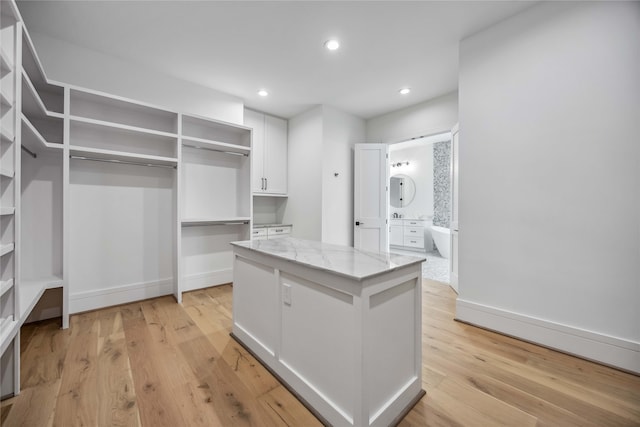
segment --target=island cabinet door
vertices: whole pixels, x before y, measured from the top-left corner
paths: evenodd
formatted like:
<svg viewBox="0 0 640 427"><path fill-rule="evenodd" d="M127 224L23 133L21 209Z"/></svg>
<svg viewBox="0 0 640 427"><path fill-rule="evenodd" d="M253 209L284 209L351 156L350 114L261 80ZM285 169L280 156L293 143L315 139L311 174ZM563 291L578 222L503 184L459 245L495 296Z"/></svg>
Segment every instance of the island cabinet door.
<svg viewBox="0 0 640 427"><path fill-rule="evenodd" d="M234 333L240 332L246 334L258 343L270 356L274 356L278 340L278 286L274 268L236 256L234 262L233 305ZM236 331L237 327L241 331ZM266 354L261 354L263 358ZM259 353L263 352L256 349Z"/></svg>
<svg viewBox="0 0 640 427"><path fill-rule="evenodd" d="M280 363L288 369L282 376L290 384L315 408L326 417L333 426L351 425L355 416L356 374L361 361L357 360L355 348L357 341L355 326L354 297L349 295L283 272L281 276L281 283L285 291L282 305ZM312 384L314 388L310 391L306 384Z"/></svg>

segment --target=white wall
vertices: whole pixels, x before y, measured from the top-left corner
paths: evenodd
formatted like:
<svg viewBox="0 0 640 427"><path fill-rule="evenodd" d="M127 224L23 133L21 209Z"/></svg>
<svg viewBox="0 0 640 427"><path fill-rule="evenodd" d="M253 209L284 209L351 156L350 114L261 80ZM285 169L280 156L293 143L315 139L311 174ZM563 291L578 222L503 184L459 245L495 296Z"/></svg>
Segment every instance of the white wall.
<svg viewBox="0 0 640 427"><path fill-rule="evenodd" d="M370 143L387 143L404 141L417 136L430 135L449 131L458 120L458 92L453 92L443 96L371 119L366 122L366 140Z"/></svg>
<svg viewBox="0 0 640 427"><path fill-rule="evenodd" d="M171 77L156 70L151 70L135 64L38 33L30 33L48 78L60 82L105 92L141 101L182 112L200 115L239 124L243 123L243 101L239 98L202 86Z"/></svg>
<svg viewBox="0 0 640 427"><path fill-rule="evenodd" d="M282 222L293 224L292 233L293 237L315 240L322 240L322 159L323 155L322 140L323 121L322 116L322 107L318 106L289 120L288 145L288 201Z"/></svg>
<svg viewBox="0 0 640 427"><path fill-rule="evenodd" d="M364 141L365 133L365 124L364 120L328 106L318 106L289 120L288 158L289 174L289 196L284 212L283 223L293 223L292 236L337 244L353 245L353 144Z"/></svg>
<svg viewBox="0 0 640 427"><path fill-rule="evenodd" d="M353 246L353 186L354 144L365 142L365 121L359 118L331 107L323 106L323 146L322 197L322 241L324 242L349 246Z"/></svg>
<svg viewBox="0 0 640 427"><path fill-rule="evenodd" d="M640 3L547 2L541 3L515 17L462 41L460 52L460 245L458 318L463 320L640 373L640 157Z"/></svg>
<svg viewBox="0 0 640 427"><path fill-rule="evenodd" d="M174 172L166 169L88 162L80 160L71 160L69 195L70 200L69 263L68 277L71 313L167 294L172 290L174 273L173 269L174 245L172 228L174 196L173 192Z"/></svg>

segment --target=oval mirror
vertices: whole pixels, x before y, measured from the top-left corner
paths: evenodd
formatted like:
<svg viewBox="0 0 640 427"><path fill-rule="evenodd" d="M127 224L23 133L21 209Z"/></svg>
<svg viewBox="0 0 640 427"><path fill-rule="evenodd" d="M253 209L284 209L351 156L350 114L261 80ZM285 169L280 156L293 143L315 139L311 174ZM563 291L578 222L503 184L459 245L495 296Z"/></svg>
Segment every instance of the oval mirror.
<svg viewBox="0 0 640 427"><path fill-rule="evenodd" d="M415 196L415 184L411 177L402 174L398 174L390 177L390 202L392 207L401 208L408 206L413 200Z"/></svg>

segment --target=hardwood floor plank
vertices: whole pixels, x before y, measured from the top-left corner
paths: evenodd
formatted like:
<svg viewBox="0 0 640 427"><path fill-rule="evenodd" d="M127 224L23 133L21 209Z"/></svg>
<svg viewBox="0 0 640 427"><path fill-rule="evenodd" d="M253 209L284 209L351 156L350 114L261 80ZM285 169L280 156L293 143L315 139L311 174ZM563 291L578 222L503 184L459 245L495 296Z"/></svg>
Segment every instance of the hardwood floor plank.
<svg viewBox="0 0 640 427"><path fill-rule="evenodd" d="M132 376L124 331L122 327L121 312L115 312L113 316L110 316L109 327L105 328L101 322L101 335L109 330L111 334L100 338L98 345L98 361L97 386L100 402L98 410L98 419L99 425L108 426L140 426L141 422L136 401L135 389Z"/></svg>
<svg viewBox="0 0 640 427"><path fill-rule="evenodd" d="M56 398L59 392L61 382L60 378L47 383L40 383L35 387L31 387L24 389L11 407L10 411L0 425L5 426L22 426L26 427L39 426L48 426L52 424L53 420L53 414L57 403Z"/></svg>
<svg viewBox="0 0 640 427"><path fill-rule="evenodd" d="M200 380L200 387L207 395L206 403L211 403L218 415L223 425L232 425L247 426L260 425L266 414L258 404L255 398L239 380L231 368L217 352L205 336L181 343L179 347L196 375Z"/></svg>
<svg viewBox="0 0 640 427"><path fill-rule="evenodd" d="M450 378L445 378L436 389L440 391L456 398L470 407L487 414L493 418L492 425L518 426L525 427L535 427L537 423L537 418L504 401L502 401L484 392L477 388L466 385Z"/></svg>
<svg viewBox="0 0 640 427"><path fill-rule="evenodd" d="M320 424L310 412L251 356L229 336L232 324L232 286L226 285L184 294L183 305L176 304L172 297L163 297L71 316L70 329L61 331L59 319L24 325L21 342L22 394L2 402L0 418L3 427L20 425L41 426L225 426L312 426ZM426 426L560 426L565 427L640 426L640 377L455 321L455 294L448 286L424 280L423 286L423 386L427 393L400 423L401 427Z"/></svg>
<svg viewBox="0 0 640 427"><path fill-rule="evenodd" d="M141 307L122 310L123 323L133 380L135 388L136 402L139 409L139 414L142 426L170 427L184 425L179 409L176 405L174 397L175 390L168 385L162 375L163 371L156 368L156 358L158 354L147 326Z"/></svg>
<svg viewBox="0 0 640 427"><path fill-rule="evenodd" d="M64 363L59 391L53 423L54 426L93 426L98 424L97 372L97 347L99 326L95 319L95 313L85 313L71 318L71 339Z"/></svg>
<svg viewBox="0 0 640 427"><path fill-rule="evenodd" d="M312 427L316 426L318 427L323 426L308 409L303 406L298 400L290 398L291 394L281 384L279 386L260 396L258 400L272 415L273 419L280 424L291 427L299 426Z"/></svg>
<svg viewBox="0 0 640 427"><path fill-rule="evenodd" d="M36 327L33 328L30 336L20 338L27 338L26 342L21 340L21 363L21 388L24 389L42 384L46 384L61 378L68 347L71 339L71 334L70 330L62 330L57 319L38 322Z"/></svg>

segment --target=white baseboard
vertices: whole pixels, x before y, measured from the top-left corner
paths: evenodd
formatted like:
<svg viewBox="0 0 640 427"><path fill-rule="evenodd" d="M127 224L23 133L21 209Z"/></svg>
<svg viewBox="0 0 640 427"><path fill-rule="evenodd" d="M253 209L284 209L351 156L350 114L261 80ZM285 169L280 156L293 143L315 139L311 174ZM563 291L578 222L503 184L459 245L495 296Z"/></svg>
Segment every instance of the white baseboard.
<svg viewBox="0 0 640 427"><path fill-rule="evenodd" d="M474 325L565 352L580 357L628 371L640 374L640 343L582 329L556 323L546 320L528 316L464 300L458 299L456 305L456 319Z"/></svg>
<svg viewBox="0 0 640 427"><path fill-rule="evenodd" d="M186 276L184 281L183 292L195 290L209 287L229 283L233 281L233 268L194 274Z"/></svg>
<svg viewBox="0 0 640 427"><path fill-rule="evenodd" d="M157 297L172 294L173 292L173 278L167 278L154 281L130 284L88 291L79 292L70 294L69 301L69 310L70 314L91 310Z"/></svg>

